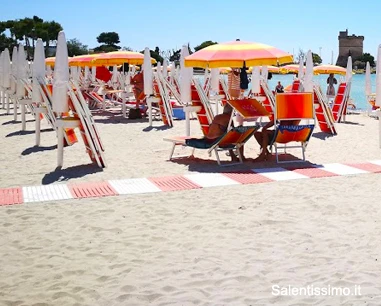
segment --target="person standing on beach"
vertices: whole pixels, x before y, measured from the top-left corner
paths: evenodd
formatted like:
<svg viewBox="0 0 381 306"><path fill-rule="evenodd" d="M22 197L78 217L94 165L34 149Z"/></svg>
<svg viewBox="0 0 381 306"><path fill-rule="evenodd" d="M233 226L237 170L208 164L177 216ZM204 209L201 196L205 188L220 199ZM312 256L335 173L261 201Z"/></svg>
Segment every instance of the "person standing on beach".
<svg viewBox="0 0 381 306"><path fill-rule="evenodd" d="M282 93L284 92L284 88L280 81L278 81L278 83L276 87L275 88L275 92L278 93Z"/></svg>
<svg viewBox="0 0 381 306"><path fill-rule="evenodd" d="M335 95L335 89L334 85L338 84L337 83L337 82L336 78L335 78L333 73L331 73L327 79L327 85L328 83L326 95L332 97L336 96Z"/></svg>
<svg viewBox="0 0 381 306"><path fill-rule="evenodd" d="M144 93L144 77L143 72L138 72L136 75L131 78L131 82L130 82L133 86L133 91L135 98L136 102L136 106L134 111L132 108L129 112L129 119L138 119L142 118L142 116L140 110L140 105L145 96Z"/></svg>
<svg viewBox="0 0 381 306"><path fill-rule="evenodd" d="M233 68L231 68L231 70L228 74L228 92L231 100L232 99L237 99L239 98L241 93L240 82L240 73L239 69Z"/></svg>

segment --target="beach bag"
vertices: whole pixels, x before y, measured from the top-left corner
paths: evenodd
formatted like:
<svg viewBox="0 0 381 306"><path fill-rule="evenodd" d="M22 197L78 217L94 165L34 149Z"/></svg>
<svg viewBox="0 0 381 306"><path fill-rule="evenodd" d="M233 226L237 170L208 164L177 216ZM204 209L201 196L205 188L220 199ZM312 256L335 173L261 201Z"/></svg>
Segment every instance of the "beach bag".
<svg viewBox="0 0 381 306"><path fill-rule="evenodd" d="M134 109L130 109L128 115L128 119L141 119L142 117L140 110L141 109L132 108Z"/></svg>
<svg viewBox="0 0 381 306"><path fill-rule="evenodd" d="M245 65L242 69L241 67L240 74L240 89L244 90L248 89L248 85L249 83L247 74Z"/></svg>

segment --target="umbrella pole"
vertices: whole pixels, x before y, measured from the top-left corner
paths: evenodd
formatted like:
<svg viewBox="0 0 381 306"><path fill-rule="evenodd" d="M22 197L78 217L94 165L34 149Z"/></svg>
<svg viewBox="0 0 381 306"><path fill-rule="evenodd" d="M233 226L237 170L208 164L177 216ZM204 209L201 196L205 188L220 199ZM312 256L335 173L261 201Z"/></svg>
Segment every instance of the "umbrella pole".
<svg viewBox="0 0 381 306"><path fill-rule="evenodd" d="M149 127L152 127L152 98L150 97L146 97L148 107L149 123Z"/></svg>
<svg viewBox="0 0 381 306"><path fill-rule="evenodd" d="M126 112L126 108L127 96L127 92L123 91L121 94L122 100L122 114L125 119L127 117Z"/></svg>
<svg viewBox="0 0 381 306"><path fill-rule="evenodd" d="M377 111L377 113L379 120L379 146L381 149L381 112L380 107Z"/></svg>

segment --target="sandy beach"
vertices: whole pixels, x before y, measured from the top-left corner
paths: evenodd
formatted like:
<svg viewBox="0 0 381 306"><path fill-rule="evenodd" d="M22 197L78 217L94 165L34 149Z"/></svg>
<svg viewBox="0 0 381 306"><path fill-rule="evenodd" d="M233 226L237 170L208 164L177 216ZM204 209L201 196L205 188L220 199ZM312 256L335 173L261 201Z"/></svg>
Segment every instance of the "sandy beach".
<svg viewBox="0 0 381 306"><path fill-rule="evenodd" d="M381 177L379 173L285 181L246 185L235 185L184 191L34 203L0 207L0 305L246 305L381 305L380 222L381 212L379 202ZM102 170L91 164L82 141L65 149L63 169L56 171L56 135L44 122L40 148L34 148L34 122L29 114L26 132L20 132L22 124L13 122L13 116L0 109L1 169L0 188L80 182L96 182L114 179L154 177L179 174L246 170L261 167L278 167L275 161L260 163L247 162L235 167L218 167L214 157L198 150L194 159L167 160L171 145L162 137L185 134L185 121L175 121L174 128L164 129L160 121L154 121L154 127L149 129L147 120L134 121L125 119L117 112L98 113L95 117L106 151L107 168ZM307 149L306 158L312 164L367 162L381 159L378 134L378 121L363 114L347 115L347 123L337 124L338 136L328 137L316 128ZM361 287L361 295L337 296L277 296L273 294L273 286ZM260 150L253 138L245 148L245 157L255 158ZM198 121L191 120L191 134L199 134ZM299 151L289 151L299 157Z"/></svg>

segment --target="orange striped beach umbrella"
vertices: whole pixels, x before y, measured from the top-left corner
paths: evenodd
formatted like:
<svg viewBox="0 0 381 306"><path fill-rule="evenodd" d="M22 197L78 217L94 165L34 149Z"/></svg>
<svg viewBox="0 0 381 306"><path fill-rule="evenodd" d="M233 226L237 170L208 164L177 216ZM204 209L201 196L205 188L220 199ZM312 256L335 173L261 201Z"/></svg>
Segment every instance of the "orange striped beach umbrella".
<svg viewBox="0 0 381 306"><path fill-rule="evenodd" d="M93 59L92 63L96 65L103 65L108 66L119 65L125 63L127 63L135 65L142 65L144 60L144 56L142 53L130 51L113 51L115 52L111 52L105 53L100 55L94 59ZM151 58L151 63L156 63L155 59Z"/></svg>
<svg viewBox="0 0 381 306"><path fill-rule="evenodd" d="M86 54L88 55L83 55L75 56L70 59L69 60L69 66L74 66L81 67L90 66L88 67L95 66L97 65L92 63L92 61L96 58L100 56L102 54Z"/></svg>
<svg viewBox="0 0 381 306"><path fill-rule="evenodd" d="M325 65L320 65L313 68L314 75L315 74L328 74L332 73L336 74L345 75L346 73L346 69L342 67L334 65L327 64Z"/></svg>
<svg viewBox="0 0 381 306"><path fill-rule="evenodd" d="M53 57L49 57L45 59L45 65L50 66L54 66L55 64L55 59L57 58ZM71 57L68 57L68 58L70 62Z"/></svg>
<svg viewBox="0 0 381 306"><path fill-rule="evenodd" d="M280 67L278 68L280 68L280 72L285 74L286 73L298 73L299 71L299 64L290 64ZM306 68L304 65L303 67L304 73Z"/></svg>
<svg viewBox="0 0 381 306"><path fill-rule="evenodd" d="M49 57L45 59L45 64L49 66L54 66L55 62L55 57Z"/></svg>
<svg viewBox="0 0 381 306"><path fill-rule="evenodd" d="M185 58L185 66L190 67L214 68L227 67L239 68L246 64L246 67L255 66L274 65L291 62L293 61L293 57L289 53L268 45L254 42L238 41L229 42L212 45L202 49Z"/></svg>
<svg viewBox="0 0 381 306"><path fill-rule="evenodd" d="M275 73L279 73L280 69L280 68L275 66L269 65L268 67L267 65L268 71L268 72ZM247 73L252 73L253 69L253 66L251 67L247 70ZM259 69L262 70L262 69L263 68Z"/></svg>

